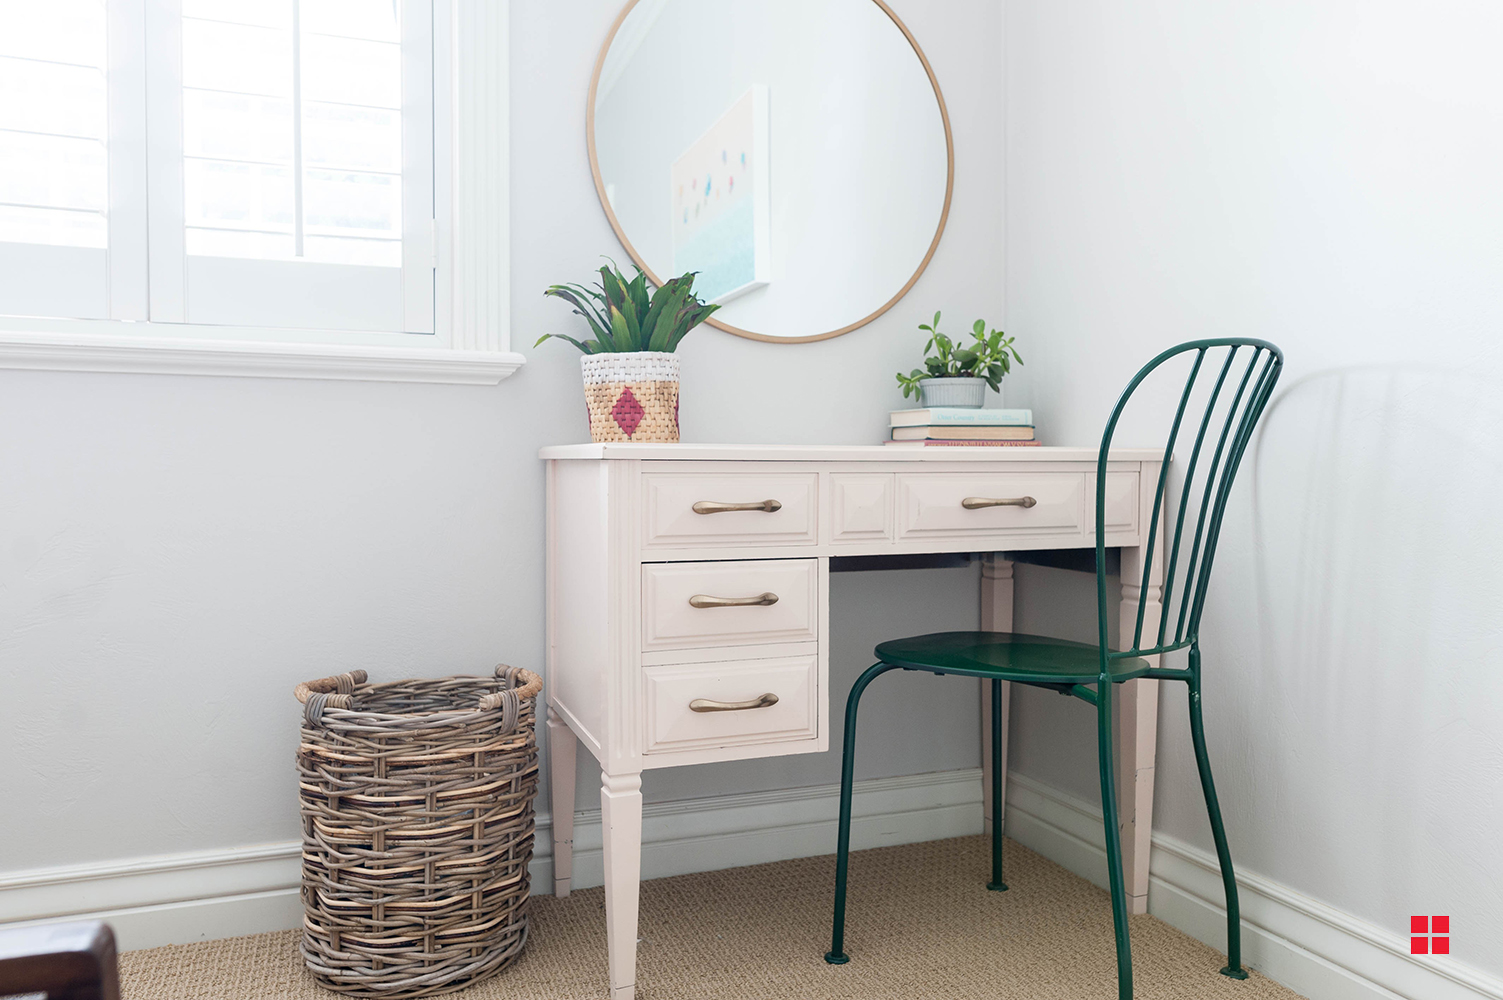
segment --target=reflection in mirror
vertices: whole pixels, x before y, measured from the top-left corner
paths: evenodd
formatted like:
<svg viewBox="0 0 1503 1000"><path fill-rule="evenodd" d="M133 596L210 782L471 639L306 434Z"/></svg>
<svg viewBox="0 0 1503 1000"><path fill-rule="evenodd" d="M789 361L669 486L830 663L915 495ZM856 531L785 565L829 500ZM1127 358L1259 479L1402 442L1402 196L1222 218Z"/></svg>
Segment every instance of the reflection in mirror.
<svg viewBox="0 0 1503 1000"><path fill-rule="evenodd" d="M949 130L937 84L915 43L886 7L873 0L638 0L624 12L597 65L589 122L592 165L608 214L631 255L655 280L697 270L696 292L724 306L710 323L735 333L769 340L817 340L862 326L895 302L920 275L944 227L952 175Z"/></svg>

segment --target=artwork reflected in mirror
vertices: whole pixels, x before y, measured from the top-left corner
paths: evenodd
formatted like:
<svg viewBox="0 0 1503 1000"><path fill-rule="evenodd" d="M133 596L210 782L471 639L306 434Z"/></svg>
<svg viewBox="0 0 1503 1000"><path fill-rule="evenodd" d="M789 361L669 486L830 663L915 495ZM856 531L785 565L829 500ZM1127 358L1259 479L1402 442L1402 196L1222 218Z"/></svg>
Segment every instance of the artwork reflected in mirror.
<svg viewBox="0 0 1503 1000"><path fill-rule="evenodd" d="M889 308L921 275L943 231L953 174L949 128L938 86L916 43L886 6L873 0L638 0L623 12L597 63L588 124L593 170L606 211L632 258L655 280L695 270L699 294L722 307L710 324L743 336L782 341L818 340L857 328Z"/></svg>

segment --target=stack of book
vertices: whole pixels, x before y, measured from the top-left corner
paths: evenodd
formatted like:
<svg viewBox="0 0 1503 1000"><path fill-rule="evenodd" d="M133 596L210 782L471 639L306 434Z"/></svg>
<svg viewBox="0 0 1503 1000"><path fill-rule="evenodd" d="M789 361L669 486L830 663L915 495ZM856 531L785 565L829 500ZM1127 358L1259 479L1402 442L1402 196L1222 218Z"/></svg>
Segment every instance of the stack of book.
<svg viewBox="0 0 1503 1000"><path fill-rule="evenodd" d="M893 411L891 415L891 439L885 444L900 447L948 446L952 447L993 446L1038 446L1031 409L930 408Z"/></svg>

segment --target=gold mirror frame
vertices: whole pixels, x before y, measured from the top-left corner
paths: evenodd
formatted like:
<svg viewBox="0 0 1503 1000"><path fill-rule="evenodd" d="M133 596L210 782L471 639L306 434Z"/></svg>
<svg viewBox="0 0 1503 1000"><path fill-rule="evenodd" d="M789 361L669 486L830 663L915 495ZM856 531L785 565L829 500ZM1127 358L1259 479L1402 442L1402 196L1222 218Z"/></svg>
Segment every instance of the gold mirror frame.
<svg viewBox="0 0 1503 1000"><path fill-rule="evenodd" d="M770 343L797 344L830 339L855 330L871 322L889 310L906 295L929 265L946 227L954 185L954 152L951 126L943 94L931 65L916 39L901 19L884 0L871 0L888 16L910 44L921 63L934 91L943 125L947 158L947 179L941 215L931 243L914 273L896 294L870 314L850 324L830 332L800 337L777 337L741 329L714 318L706 320L706 324L737 336ZM654 285L660 286L664 283L646 263L626 235L608 200L598 160L595 138L595 110L598 85L607 54L621 26L640 0L629 0L613 23L600 51L593 70L588 91L586 115L586 137L591 170L598 198L617 237L636 265L642 269Z"/></svg>

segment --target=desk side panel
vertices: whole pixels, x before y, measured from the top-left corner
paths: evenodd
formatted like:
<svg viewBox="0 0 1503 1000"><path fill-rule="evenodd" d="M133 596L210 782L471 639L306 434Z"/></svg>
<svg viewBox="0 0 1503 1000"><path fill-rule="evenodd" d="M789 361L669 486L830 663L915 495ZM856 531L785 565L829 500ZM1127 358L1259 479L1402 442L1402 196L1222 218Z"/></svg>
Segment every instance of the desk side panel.
<svg viewBox="0 0 1503 1000"><path fill-rule="evenodd" d="M611 684L610 583L609 463L588 461L552 461L548 476L548 617L550 633L546 700L563 715L599 760L604 753L607 691Z"/></svg>

